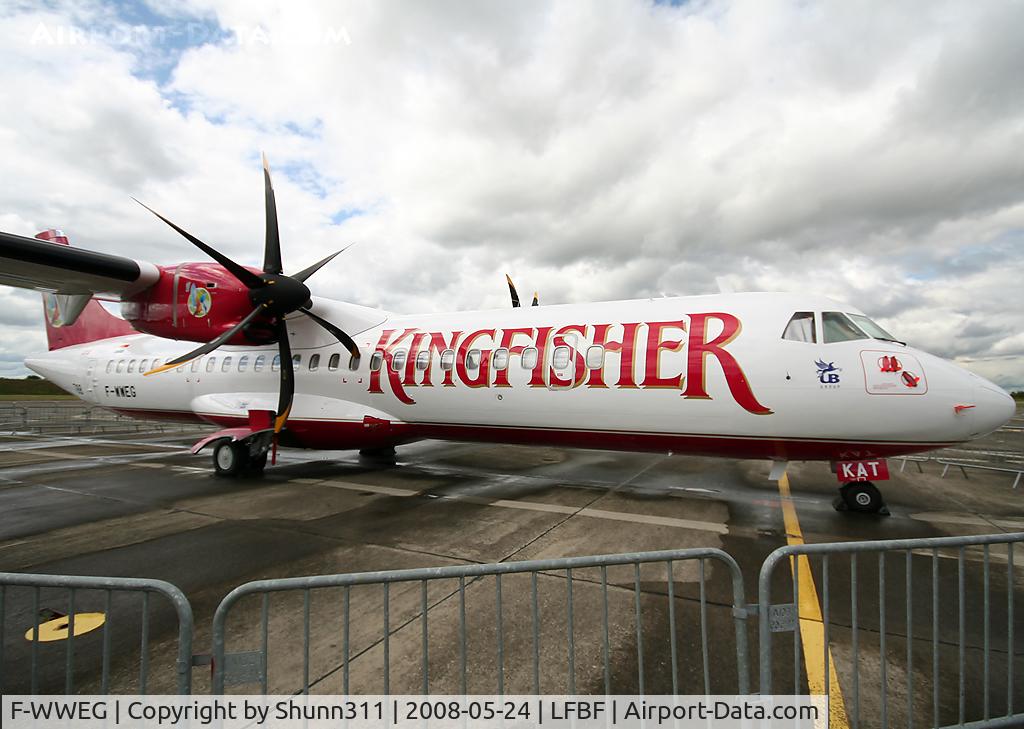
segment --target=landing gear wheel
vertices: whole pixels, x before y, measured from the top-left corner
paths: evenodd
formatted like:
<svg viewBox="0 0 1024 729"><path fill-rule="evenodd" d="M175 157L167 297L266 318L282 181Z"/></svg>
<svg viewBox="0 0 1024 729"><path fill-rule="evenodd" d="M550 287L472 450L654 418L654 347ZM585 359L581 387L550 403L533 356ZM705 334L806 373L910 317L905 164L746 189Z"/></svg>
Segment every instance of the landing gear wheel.
<svg viewBox="0 0 1024 729"><path fill-rule="evenodd" d="M886 515L890 514L885 505L880 492L873 483L866 481L860 482L850 482L841 487L840 491L843 504L848 510L864 513L876 513Z"/></svg>
<svg viewBox="0 0 1024 729"><path fill-rule="evenodd" d="M222 477L235 477L243 471L249 461L247 449L242 443L225 440L215 446L213 452L213 462L216 475Z"/></svg>

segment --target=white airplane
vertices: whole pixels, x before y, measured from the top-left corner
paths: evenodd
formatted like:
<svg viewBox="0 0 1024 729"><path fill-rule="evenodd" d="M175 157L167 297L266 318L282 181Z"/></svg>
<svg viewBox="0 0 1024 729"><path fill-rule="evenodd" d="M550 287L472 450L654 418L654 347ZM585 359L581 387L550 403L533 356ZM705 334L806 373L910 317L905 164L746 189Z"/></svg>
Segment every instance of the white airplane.
<svg viewBox="0 0 1024 729"><path fill-rule="evenodd" d="M224 428L195 443L193 453L212 445L214 470L222 477L261 471L278 445L312 449L358 449L365 454L393 454L394 446L426 438L772 459L776 479L790 460L829 460L842 484L840 506L861 512L885 509L875 481L888 478L885 458L945 447L981 436L1000 427L1015 412L1012 398L998 386L945 360L899 342L859 310L824 297L782 293L744 293L405 316L312 295L304 282L338 253L290 276L283 272L273 187L264 161L267 229L263 270L241 266L161 216L164 221L215 260L166 266L69 247L62 233L50 229L32 239L0 232L0 283L43 291L50 352L25 359L28 367L85 401L132 416L213 423ZM121 300L123 320L111 315L95 300L96 295Z"/></svg>

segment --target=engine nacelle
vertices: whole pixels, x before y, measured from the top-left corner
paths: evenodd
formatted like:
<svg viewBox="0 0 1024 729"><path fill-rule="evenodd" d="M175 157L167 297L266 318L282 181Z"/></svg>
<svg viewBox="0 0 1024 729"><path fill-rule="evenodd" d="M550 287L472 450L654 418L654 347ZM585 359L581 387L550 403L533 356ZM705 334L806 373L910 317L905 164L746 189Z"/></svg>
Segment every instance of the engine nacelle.
<svg viewBox="0 0 1024 729"><path fill-rule="evenodd" d="M247 288L218 263L192 262L171 266L161 266L159 279L153 286L122 302L122 315L138 331L169 339L207 342L221 335L250 313L254 307ZM230 340L229 344L261 344L272 340L274 336L271 319L257 318L250 326ZM257 269L250 269L257 274L262 273Z"/></svg>

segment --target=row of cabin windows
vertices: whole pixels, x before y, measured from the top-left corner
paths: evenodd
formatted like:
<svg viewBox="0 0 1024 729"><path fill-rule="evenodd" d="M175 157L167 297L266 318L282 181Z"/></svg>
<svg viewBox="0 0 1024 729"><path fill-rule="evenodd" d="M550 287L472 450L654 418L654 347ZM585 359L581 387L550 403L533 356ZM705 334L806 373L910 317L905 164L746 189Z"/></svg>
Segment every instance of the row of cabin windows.
<svg viewBox="0 0 1024 729"><path fill-rule="evenodd" d="M251 366L253 372L261 372L268 366L267 357L262 354L252 357L246 353L235 358L230 354L219 359L219 370L226 373L231 371L246 372ZM109 360L106 366L106 374L144 373L161 365L162 359L121 360ZM204 359L198 358L175 368L179 373L187 370L196 374L203 369L209 374L218 370L218 357L212 356L205 359L205 367L201 366ZM341 354L335 353L328 358L327 367L329 371L339 370L341 363ZM321 354L314 354L309 357L307 369L313 372L320 370ZM280 354L273 356L269 363L269 370L276 373L280 368ZM349 370L358 370L360 358L351 356L348 363ZM292 358L294 370L302 367L302 354L295 354Z"/></svg>
<svg viewBox="0 0 1024 729"><path fill-rule="evenodd" d="M554 369L565 370L570 365L572 349L568 346L563 345L553 348L551 362ZM586 351L585 358L586 366L591 369L599 369L604 366L605 348L600 345L592 345ZM500 348L490 352L490 365L493 370L504 370L509 367L510 353L507 348ZM522 352L520 358L522 369L531 370L537 366L539 355L537 347L527 347ZM410 353L406 350L400 350L393 353L390 363L391 370L397 372L405 368ZM468 369L478 369L484 354L481 349L471 349L465 353L465 364ZM446 349L440 353L440 368L446 371L453 369L457 353L452 349ZM421 351L415 357L415 369L421 371L427 370L431 362L431 355L429 351ZM382 368L384 355L379 349L370 357L370 371L378 371Z"/></svg>
<svg viewBox="0 0 1024 729"><path fill-rule="evenodd" d="M886 341L899 342L885 330L866 316L858 314L825 311L821 315L821 319L823 334L822 343L826 344L872 338ZM796 312L789 321L781 337L785 340L812 343L818 343L818 339L814 312Z"/></svg>

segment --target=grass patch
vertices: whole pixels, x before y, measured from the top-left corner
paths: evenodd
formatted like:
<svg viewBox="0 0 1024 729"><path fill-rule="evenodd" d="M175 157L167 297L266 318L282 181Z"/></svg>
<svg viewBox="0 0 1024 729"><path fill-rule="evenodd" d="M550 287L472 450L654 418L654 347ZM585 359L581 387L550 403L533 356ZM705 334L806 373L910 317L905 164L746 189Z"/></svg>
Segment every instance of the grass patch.
<svg viewBox="0 0 1024 729"><path fill-rule="evenodd" d="M59 401L79 400L79 398L63 392L61 394L51 395L26 395L0 394L0 402L38 401Z"/></svg>
<svg viewBox="0 0 1024 729"><path fill-rule="evenodd" d="M9 396L23 397L28 396L38 396L51 399L55 398L72 397L63 390L48 380L37 378L0 378L0 397Z"/></svg>

